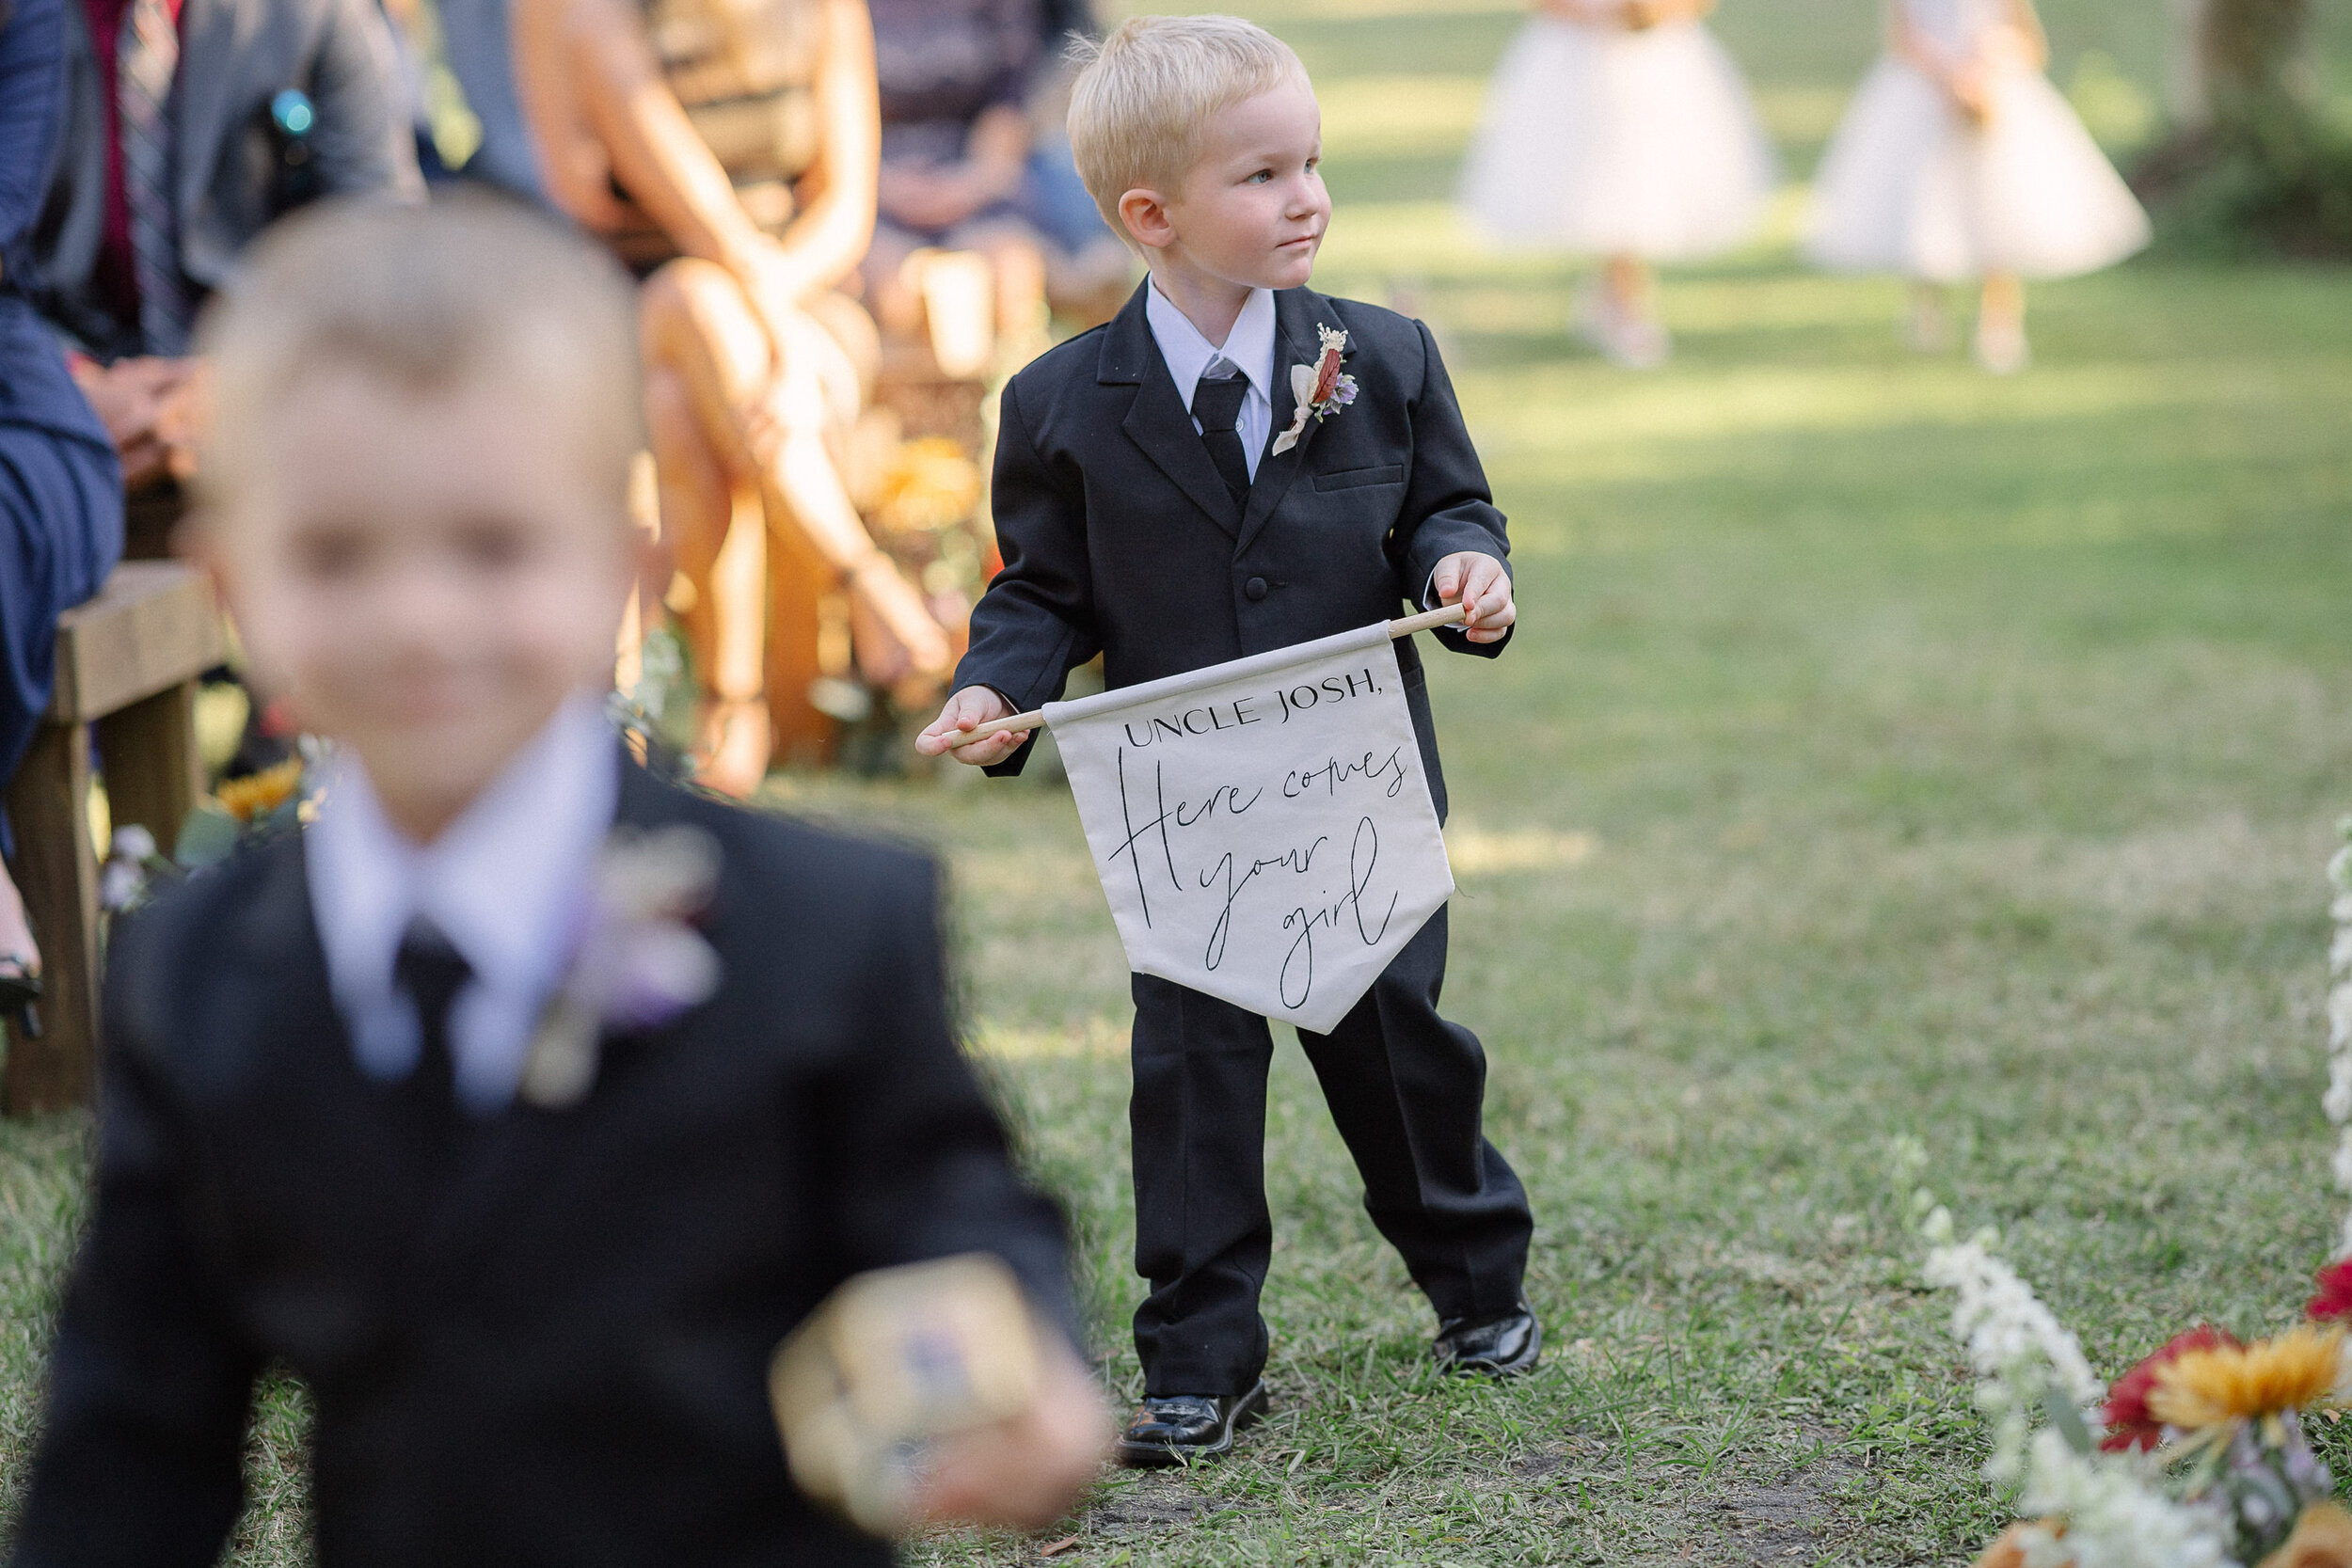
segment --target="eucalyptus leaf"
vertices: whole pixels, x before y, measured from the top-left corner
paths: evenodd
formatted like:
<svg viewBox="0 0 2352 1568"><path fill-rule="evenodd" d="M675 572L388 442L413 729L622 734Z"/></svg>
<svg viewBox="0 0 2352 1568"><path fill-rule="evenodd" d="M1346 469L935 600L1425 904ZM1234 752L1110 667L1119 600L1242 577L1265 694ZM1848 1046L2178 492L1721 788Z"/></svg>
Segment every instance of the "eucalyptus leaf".
<svg viewBox="0 0 2352 1568"><path fill-rule="evenodd" d="M206 800L197 805L183 821L175 844L174 858L181 866L192 870L213 865L228 858L235 848L243 829L238 819L215 801Z"/></svg>
<svg viewBox="0 0 2352 1568"><path fill-rule="evenodd" d="M2044 1390L2043 1402L2052 1426L2063 1438L2075 1453L2087 1455L2093 1451L2094 1442L2081 1413L2059 1389L2053 1387Z"/></svg>

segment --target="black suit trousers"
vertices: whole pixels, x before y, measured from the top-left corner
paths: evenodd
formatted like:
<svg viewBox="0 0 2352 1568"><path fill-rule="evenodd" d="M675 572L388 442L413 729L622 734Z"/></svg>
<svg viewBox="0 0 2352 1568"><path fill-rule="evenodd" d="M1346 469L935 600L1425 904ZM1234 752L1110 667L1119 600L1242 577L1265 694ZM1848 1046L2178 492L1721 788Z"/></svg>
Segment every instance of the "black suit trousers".
<svg viewBox="0 0 2352 1568"><path fill-rule="evenodd" d="M1263 1181L1265 1099L1273 1039L1265 1018L1162 978L1135 974L1132 1120L1137 1270L1152 1285L1133 1326L1150 1396L1244 1392L1263 1371L1269 1342L1258 1303L1270 1260L1272 1231ZM1438 910L1330 1035L1298 1034L1365 1186L1365 1209L1442 1319L1500 1317L1518 1301L1533 1225L1521 1182L1480 1129L1486 1061L1475 1035L1438 1014L1447 947L1447 911Z"/></svg>

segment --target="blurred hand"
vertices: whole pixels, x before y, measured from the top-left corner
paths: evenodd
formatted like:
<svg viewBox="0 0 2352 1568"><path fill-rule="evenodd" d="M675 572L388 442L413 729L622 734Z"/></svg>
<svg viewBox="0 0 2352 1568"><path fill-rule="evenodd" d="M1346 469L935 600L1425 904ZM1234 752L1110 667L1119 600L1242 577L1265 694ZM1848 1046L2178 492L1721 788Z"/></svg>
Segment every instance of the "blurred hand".
<svg viewBox="0 0 2352 1568"><path fill-rule="evenodd" d="M931 169L882 166L878 182L878 205L882 214L909 229L930 231L951 228L976 214L993 197L969 163L961 163Z"/></svg>
<svg viewBox="0 0 2352 1568"><path fill-rule="evenodd" d="M72 373L116 446L122 467L126 490L135 491L153 483L170 471L176 428L170 422L174 407L199 365L196 359L146 356L120 359L105 367L77 356L71 363Z"/></svg>
<svg viewBox="0 0 2352 1568"><path fill-rule="evenodd" d="M1441 558L1433 574L1432 584L1438 605L1464 604L1469 608L1464 626L1468 641L1484 643L1499 641L1517 621L1512 582L1501 561L1485 553L1465 551Z"/></svg>
<svg viewBox="0 0 2352 1568"><path fill-rule="evenodd" d="M186 373L164 394L153 425L153 436L164 448L167 467L174 478L184 483L195 479L199 445L209 408L210 371L207 362L194 358L178 362L188 367Z"/></svg>
<svg viewBox="0 0 2352 1568"><path fill-rule="evenodd" d="M1098 1472L1109 1450L1112 1434L1110 1411L1088 1370L1057 1338L1044 1354L1038 1398L1028 1411L1016 1418L943 1439L936 1447L915 1503L917 1518L928 1524L954 1523L1035 1530L1062 1516Z"/></svg>
<svg viewBox="0 0 2352 1568"><path fill-rule="evenodd" d="M832 281L813 271L801 250L767 240L733 268L767 336L770 352L768 375L750 388L736 413L754 463L764 468L772 465L786 434L785 380L794 354L793 340L797 331L806 330L802 302Z"/></svg>
<svg viewBox="0 0 2352 1568"><path fill-rule="evenodd" d="M977 686L961 689L949 698L937 719L915 738L916 751L926 755L951 754L960 762L977 767L991 766L1005 759L1025 742L1031 732L1025 730L1004 732L965 744L958 736L982 723L1013 715L1014 710L992 689Z"/></svg>

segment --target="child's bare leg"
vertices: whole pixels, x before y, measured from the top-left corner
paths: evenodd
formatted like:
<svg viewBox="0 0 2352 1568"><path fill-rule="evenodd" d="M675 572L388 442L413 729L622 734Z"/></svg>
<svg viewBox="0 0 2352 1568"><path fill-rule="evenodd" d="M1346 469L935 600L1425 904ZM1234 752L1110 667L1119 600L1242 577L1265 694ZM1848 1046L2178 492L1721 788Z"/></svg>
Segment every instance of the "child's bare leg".
<svg viewBox="0 0 2352 1568"><path fill-rule="evenodd" d="M1611 257L1604 265L1604 286L1607 303L1604 350L1613 361L1626 368L1649 369L1664 362L1671 351L1671 341L1658 315L1656 277L1648 264L1636 255L1622 254Z"/></svg>
<svg viewBox="0 0 2352 1568"><path fill-rule="evenodd" d="M1944 287L1937 284L1922 281L1912 284L1910 306L1904 327L1904 341L1914 350L1922 354L1941 352L1951 345Z"/></svg>
<svg viewBox="0 0 2352 1568"><path fill-rule="evenodd" d="M2022 279L2012 274L1995 273L1987 275L1982 286L1975 343L1976 357L1984 370L1998 374L2015 373L2029 363L2030 352L2024 327L2025 302Z"/></svg>
<svg viewBox="0 0 2352 1568"><path fill-rule="evenodd" d="M1612 307L1624 319L1646 319L1654 313L1655 277L1650 268L1638 257L1627 253L1609 257L1605 264L1604 275Z"/></svg>

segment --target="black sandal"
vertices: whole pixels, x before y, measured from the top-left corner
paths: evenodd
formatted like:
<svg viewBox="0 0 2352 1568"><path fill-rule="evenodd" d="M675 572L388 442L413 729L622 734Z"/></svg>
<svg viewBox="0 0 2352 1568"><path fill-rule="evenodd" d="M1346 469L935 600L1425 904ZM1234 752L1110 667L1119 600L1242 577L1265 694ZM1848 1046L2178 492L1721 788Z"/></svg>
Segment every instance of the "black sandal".
<svg viewBox="0 0 2352 1568"><path fill-rule="evenodd" d="M40 974L25 970L23 958L12 956L0 960L0 1023L5 1023L10 1037L40 1039L42 1033L37 1004L43 992Z"/></svg>

